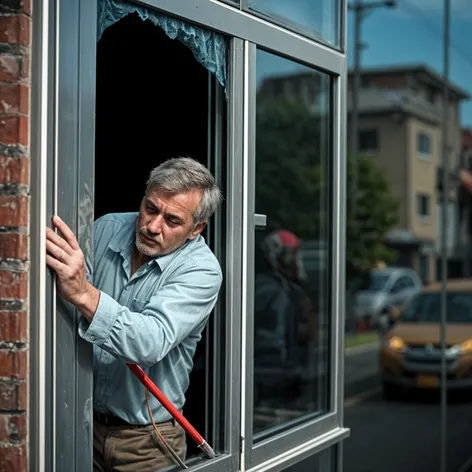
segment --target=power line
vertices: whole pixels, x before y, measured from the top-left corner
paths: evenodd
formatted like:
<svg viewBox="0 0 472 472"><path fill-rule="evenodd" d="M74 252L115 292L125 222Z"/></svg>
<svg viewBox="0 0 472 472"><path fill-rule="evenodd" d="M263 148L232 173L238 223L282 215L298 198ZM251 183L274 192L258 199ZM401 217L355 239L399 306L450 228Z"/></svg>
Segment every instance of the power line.
<svg viewBox="0 0 472 472"><path fill-rule="evenodd" d="M425 15L424 11L414 5L407 0L401 0L397 5L404 7L412 13L414 14L417 19L421 19L423 24L429 29L429 31L442 40L443 38L443 34L440 29L431 23L427 15ZM451 41L450 46L458 55L470 65L472 66L472 56L470 55Z"/></svg>

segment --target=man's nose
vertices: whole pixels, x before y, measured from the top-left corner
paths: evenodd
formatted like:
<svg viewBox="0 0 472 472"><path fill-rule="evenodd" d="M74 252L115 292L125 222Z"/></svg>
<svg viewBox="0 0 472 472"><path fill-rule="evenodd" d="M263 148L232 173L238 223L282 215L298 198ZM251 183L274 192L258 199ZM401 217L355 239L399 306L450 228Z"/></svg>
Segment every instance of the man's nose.
<svg viewBox="0 0 472 472"><path fill-rule="evenodd" d="M163 219L161 215L158 215L152 219L148 224L148 231L151 233L156 234L160 234L162 229L162 225Z"/></svg>

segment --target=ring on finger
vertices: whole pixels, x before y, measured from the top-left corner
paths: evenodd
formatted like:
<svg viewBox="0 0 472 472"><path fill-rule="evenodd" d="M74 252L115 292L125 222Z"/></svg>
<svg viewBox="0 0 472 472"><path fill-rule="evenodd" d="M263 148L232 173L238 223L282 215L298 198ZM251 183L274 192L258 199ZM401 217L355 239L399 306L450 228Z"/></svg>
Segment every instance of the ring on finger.
<svg viewBox="0 0 472 472"><path fill-rule="evenodd" d="M61 253L59 257L60 260L62 260L64 256L65 252L63 249L62 249Z"/></svg>

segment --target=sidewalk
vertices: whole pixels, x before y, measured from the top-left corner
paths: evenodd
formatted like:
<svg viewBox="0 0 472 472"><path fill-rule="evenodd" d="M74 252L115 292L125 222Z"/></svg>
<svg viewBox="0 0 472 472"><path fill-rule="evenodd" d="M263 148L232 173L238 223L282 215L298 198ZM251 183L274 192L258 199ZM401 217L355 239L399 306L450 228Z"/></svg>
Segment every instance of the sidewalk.
<svg viewBox="0 0 472 472"><path fill-rule="evenodd" d="M379 343L370 343L346 349L345 353L344 376L344 396L349 397L379 385L380 381L378 362Z"/></svg>

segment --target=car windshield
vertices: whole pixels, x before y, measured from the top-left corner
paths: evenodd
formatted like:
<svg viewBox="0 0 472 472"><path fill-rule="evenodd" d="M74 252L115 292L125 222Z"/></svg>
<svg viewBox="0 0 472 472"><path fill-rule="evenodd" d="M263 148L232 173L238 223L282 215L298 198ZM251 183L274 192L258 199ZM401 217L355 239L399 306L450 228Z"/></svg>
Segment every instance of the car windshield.
<svg viewBox="0 0 472 472"><path fill-rule="evenodd" d="M378 271L372 271L368 273L367 272L366 277L365 284L363 288L364 290L373 291L379 291L383 290L387 282L390 277L390 274L384 272Z"/></svg>
<svg viewBox="0 0 472 472"><path fill-rule="evenodd" d="M421 293L413 299L403 314L403 320L407 322L428 323L439 323L441 319L441 293ZM457 293L447 293L446 312L447 322L452 323L472 323L472 293Z"/></svg>

